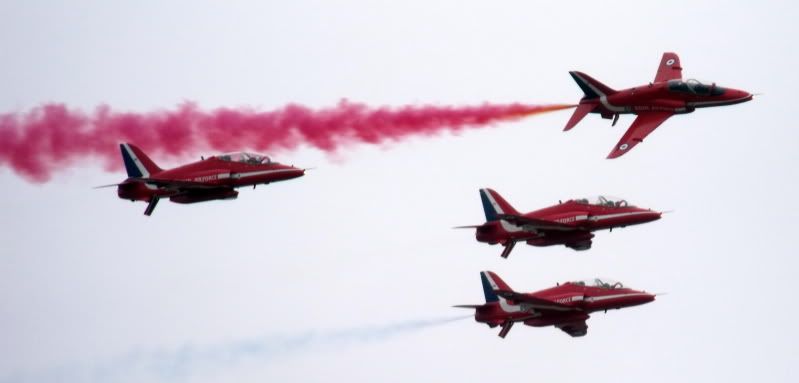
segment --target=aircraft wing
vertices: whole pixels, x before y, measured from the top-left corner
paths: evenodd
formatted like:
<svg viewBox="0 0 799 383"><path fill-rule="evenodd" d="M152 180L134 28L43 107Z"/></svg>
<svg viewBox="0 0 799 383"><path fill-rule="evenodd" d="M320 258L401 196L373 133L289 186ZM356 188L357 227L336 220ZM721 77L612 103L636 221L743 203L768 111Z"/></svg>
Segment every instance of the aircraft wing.
<svg viewBox="0 0 799 383"><path fill-rule="evenodd" d="M585 320L581 321L570 322L562 324L558 324L555 326L563 331L573 337L577 337L586 336L588 327Z"/></svg>
<svg viewBox="0 0 799 383"><path fill-rule="evenodd" d="M206 190L223 188L219 185L211 185L204 183L190 181L144 178L136 178L135 181L150 184L169 189L178 190L197 189Z"/></svg>
<svg viewBox="0 0 799 383"><path fill-rule="evenodd" d="M498 218L506 221L518 226L531 226L536 229L563 230L574 230L575 227L554 221L532 218L518 215L502 214L497 214Z"/></svg>
<svg viewBox="0 0 799 383"><path fill-rule="evenodd" d="M608 156L607 159L617 158L630 151L634 146L643 141L643 139L657 128L661 124L666 120L673 115L673 113L656 111L657 112L641 112L625 133L617 144Z"/></svg>
<svg viewBox="0 0 799 383"><path fill-rule="evenodd" d="M674 79L682 79L680 60L676 53L670 52L663 53L662 59L655 78L653 82L662 82Z"/></svg>
<svg viewBox="0 0 799 383"><path fill-rule="evenodd" d="M512 301L517 304L524 306L541 310L564 311L577 311L577 308L546 299L537 297L527 294L523 294L511 291L494 290L495 294L504 298Z"/></svg>

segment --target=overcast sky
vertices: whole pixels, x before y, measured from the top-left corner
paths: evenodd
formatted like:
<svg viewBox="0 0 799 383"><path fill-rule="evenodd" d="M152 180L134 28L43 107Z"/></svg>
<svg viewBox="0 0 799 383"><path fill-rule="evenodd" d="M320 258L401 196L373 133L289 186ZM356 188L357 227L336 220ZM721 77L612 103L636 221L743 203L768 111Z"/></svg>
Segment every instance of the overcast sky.
<svg viewBox="0 0 799 383"><path fill-rule="evenodd" d="M113 189L90 189L125 179L90 161L58 174L49 184L31 184L4 167L0 177L0 381L264 382L277 380L317 382L498 381L514 379L569 382L793 381L799 358L798 310L793 301L796 280L797 176L797 9L793 2L611 2L570 2L401 1L183 2L141 1L123 5L105 2L0 1L0 113L24 111L48 101L88 110L104 102L119 110L146 112L193 100L205 107L248 106L270 109L292 101L315 107L333 106L341 97L374 105L578 102L582 94L567 72L580 69L612 87L622 88L651 82L663 51L678 52L685 76L763 94L748 103L673 117L628 155L614 161L604 158L634 118L623 115L617 126L591 115L570 132L561 132L570 110L458 134L408 140L379 147L355 146L334 159L312 148L272 154L279 161L316 169L301 179L242 192L237 200L185 206L163 202L152 217L143 217L144 204L118 200ZM519 246L507 261L498 257L502 249L475 242L473 232L450 227L484 222L478 188L494 187L519 210L531 211L571 197L595 194L619 195L640 206L675 211L655 223L597 234L591 251ZM568 280L605 275L637 289L669 293L648 305L591 316L588 336L573 339L556 329L516 326L506 340L470 319L429 326L433 321L470 313L449 306L484 302L478 272L492 269L517 290L534 291ZM178 165L153 158L162 167Z"/></svg>

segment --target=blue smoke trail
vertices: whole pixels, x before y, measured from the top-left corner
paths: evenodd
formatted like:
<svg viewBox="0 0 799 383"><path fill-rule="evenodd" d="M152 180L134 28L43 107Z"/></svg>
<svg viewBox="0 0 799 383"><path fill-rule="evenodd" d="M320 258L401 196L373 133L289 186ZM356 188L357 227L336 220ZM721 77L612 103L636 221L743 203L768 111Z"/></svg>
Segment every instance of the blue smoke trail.
<svg viewBox="0 0 799 383"><path fill-rule="evenodd" d="M212 345L195 346L188 343L174 350L154 350L134 352L91 366L69 365L42 371L17 373L0 379L0 383L51 382L73 382L77 383L92 382L147 381L157 378L168 381L181 380L199 372L216 370L249 360L255 360L262 363L303 353L358 344L384 341L394 337L472 317L470 315L444 318L405 321L382 325L337 330L317 331L285 336L276 335Z"/></svg>

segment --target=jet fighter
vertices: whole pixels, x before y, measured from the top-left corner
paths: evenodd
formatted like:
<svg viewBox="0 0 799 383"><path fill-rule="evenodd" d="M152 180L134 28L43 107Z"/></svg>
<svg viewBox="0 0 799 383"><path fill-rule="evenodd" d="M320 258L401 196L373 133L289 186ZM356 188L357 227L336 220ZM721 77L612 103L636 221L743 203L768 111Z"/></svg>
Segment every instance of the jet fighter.
<svg viewBox="0 0 799 383"><path fill-rule="evenodd" d="M296 178L304 175L305 170L275 162L265 155L241 152L216 155L196 162L171 169L164 170L159 167L137 147L128 143L122 143L120 149L128 177L123 183L100 186L105 187L116 186L119 198L134 201L147 201L148 205L143 214L150 216L161 198L168 198L172 202L185 204L217 200L237 199L238 193L235 188L246 186L253 186Z"/></svg>
<svg viewBox="0 0 799 383"><path fill-rule="evenodd" d="M660 219L663 213L636 207L622 199L606 196L601 196L590 198L571 199L546 208L523 214L510 205L503 197L493 190L488 188L479 190L485 215L486 222L480 225L460 226L455 228L476 228L476 241L505 246L501 256L507 259L517 242L524 242L532 246L543 246L562 245L578 251L590 249L592 245L593 231L636 225Z"/></svg>
<svg viewBox="0 0 799 383"><path fill-rule="evenodd" d="M652 302L656 295L624 287L620 282L597 278L582 281L568 282L543 290L531 293L520 293L514 291L492 271L482 271L481 278L486 303L479 305L458 305L453 307L475 309L475 321L487 324L491 329L501 325L499 336L503 338L507 335L514 323L521 322L526 325L535 327L554 326L574 337L586 336L588 327L586 321L593 312L610 310L639 305Z"/></svg>
<svg viewBox="0 0 799 383"><path fill-rule="evenodd" d="M610 88L582 72L574 71L569 73L585 94L563 131L569 131L589 113L597 113L606 119L613 119L612 125L615 126L620 114L635 114L638 116L608 156L609 159L616 158L628 152L667 119L676 114L690 113L698 108L731 105L752 100L753 95L745 91L729 88L724 88L714 83L702 82L694 79L682 80L680 60L676 53L666 52L663 56L654 81L648 84L618 91Z"/></svg>

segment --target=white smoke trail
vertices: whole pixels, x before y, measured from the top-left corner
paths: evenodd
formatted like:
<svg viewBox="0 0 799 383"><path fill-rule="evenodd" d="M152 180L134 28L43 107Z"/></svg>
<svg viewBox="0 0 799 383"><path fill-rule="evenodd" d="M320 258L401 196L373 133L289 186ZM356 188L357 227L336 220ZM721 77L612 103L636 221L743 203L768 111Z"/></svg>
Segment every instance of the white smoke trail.
<svg viewBox="0 0 799 383"><path fill-rule="evenodd" d="M471 315L443 318L405 321L382 325L336 330L316 331L286 336L274 335L213 345L198 345L186 344L176 349L168 350L154 350L133 352L91 366L79 365L69 365L43 371L21 372L0 379L0 383L67 382L79 383L98 382L108 383L117 382L138 382L159 379L163 381L176 381L199 373L216 371L250 360L263 364L279 358L284 358L304 353L365 343L384 341L397 336L414 332L471 317Z"/></svg>

